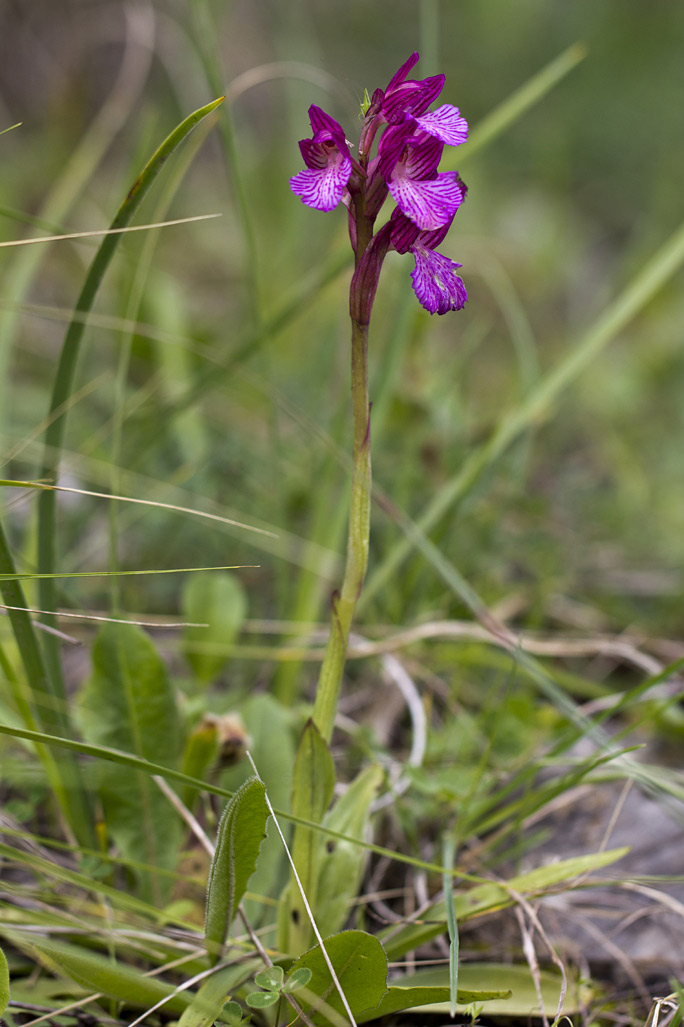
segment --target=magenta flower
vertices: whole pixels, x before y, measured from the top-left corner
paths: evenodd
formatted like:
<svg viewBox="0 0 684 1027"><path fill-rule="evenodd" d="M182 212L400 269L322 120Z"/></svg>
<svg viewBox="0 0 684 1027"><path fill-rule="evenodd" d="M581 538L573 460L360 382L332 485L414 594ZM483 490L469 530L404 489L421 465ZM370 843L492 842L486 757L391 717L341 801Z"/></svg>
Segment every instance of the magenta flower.
<svg viewBox="0 0 684 1027"><path fill-rule="evenodd" d="M467 299L467 293L463 280L454 272L462 265L435 251L437 246L443 241L451 225L451 221L435 231L420 231L413 222L396 208L389 222L391 247L401 254L411 252L416 263L411 275L414 290L421 305L432 314L443 314L449 311L462 309ZM467 189L459 178L458 182L464 196Z"/></svg>
<svg viewBox="0 0 684 1027"><path fill-rule="evenodd" d="M298 145L307 168L290 179L290 188L306 205L322 211L330 211L340 203L352 173L352 164L344 133L339 123L313 104L309 109L309 116L313 133L312 139L302 139Z"/></svg>
<svg viewBox="0 0 684 1027"><path fill-rule="evenodd" d="M401 126L387 128L380 142L377 172L384 178L393 197L401 211L422 230L434 230L450 222L464 197L463 184L455 172L438 173L437 169L442 153L444 144L434 137L421 130L416 131L417 122L408 116Z"/></svg>
<svg viewBox="0 0 684 1027"><path fill-rule="evenodd" d="M468 125L457 108L446 103L430 113L428 109L441 92L445 81L443 74L416 81L407 77L419 58L414 52L391 79L385 90L376 89L364 114L357 159L352 158L342 126L315 105L309 111L313 135L298 144L307 167L289 180L292 191L307 205L327 212L343 201L348 208L350 237L356 258L356 269L352 283L351 308L353 320L367 324L377 288L382 262L389 249L414 255L415 266L411 276L418 299L428 312L441 314L462 308L468 297L462 280L455 272L461 265L435 251L438 244L443 240L467 191L457 172L438 172L438 167L445 145L458 146L467 139ZM374 236L374 223L389 194L397 205L386 225ZM375 158L370 154L377 131L383 130Z"/></svg>

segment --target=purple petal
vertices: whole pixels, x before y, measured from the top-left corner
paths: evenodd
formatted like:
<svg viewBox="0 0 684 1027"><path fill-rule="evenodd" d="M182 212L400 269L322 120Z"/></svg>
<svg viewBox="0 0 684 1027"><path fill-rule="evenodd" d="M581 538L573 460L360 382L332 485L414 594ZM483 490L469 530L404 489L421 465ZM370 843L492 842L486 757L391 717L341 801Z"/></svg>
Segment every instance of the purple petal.
<svg viewBox="0 0 684 1027"><path fill-rule="evenodd" d="M432 314L443 314L449 311L462 309L467 299L467 293L463 281L455 272L461 265L438 253L424 248L418 244L412 250L415 261L415 267L411 274L414 290L422 306Z"/></svg>
<svg viewBox="0 0 684 1027"><path fill-rule="evenodd" d="M344 131L339 123L320 108L315 105L311 105L308 112L311 125L314 136L320 132L321 138L315 141L322 141L324 136L334 141L340 150L348 151Z"/></svg>
<svg viewBox="0 0 684 1027"><path fill-rule="evenodd" d="M463 194L458 182L455 173L444 173L431 180L414 180L402 174L395 174L388 184L390 192L402 212L422 230L427 231L438 229L449 223L462 200Z"/></svg>
<svg viewBox="0 0 684 1027"><path fill-rule="evenodd" d="M467 122L459 112L458 108L445 103L434 111L415 118L418 124L424 131L449 145L456 146L466 141L468 134L468 127Z"/></svg>
<svg viewBox="0 0 684 1027"><path fill-rule="evenodd" d="M352 169L351 161L348 156L335 151L336 159L330 161L323 167L310 166L290 179L290 187L294 194L299 196L306 205L321 211L330 211L338 205L342 198L350 177Z"/></svg>
<svg viewBox="0 0 684 1027"><path fill-rule="evenodd" d="M406 173L410 178L423 180L435 178L444 147L443 143L433 136L420 131L420 134L411 138L408 143L408 151L406 161Z"/></svg>
<svg viewBox="0 0 684 1027"><path fill-rule="evenodd" d="M416 117L425 113L430 105L441 92L446 77L442 74L421 81L409 80L390 92L386 93L382 106L382 114L388 121L392 121L406 112Z"/></svg>
<svg viewBox="0 0 684 1027"><path fill-rule="evenodd" d="M397 163L402 156L409 140L415 132L415 121L408 117L402 124L388 127L381 138L378 150L379 159L378 171L385 179L389 179Z"/></svg>
<svg viewBox="0 0 684 1027"><path fill-rule="evenodd" d="M403 254L407 252L416 241L421 233L417 225L412 221L397 207L393 211L389 222L391 235L391 242L392 246L398 253ZM445 234L448 229L448 226L444 228Z"/></svg>
<svg viewBox="0 0 684 1027"><path fill-rule="evenodd" d="M418 52L413 52L409 58L399 69L390 81L385 91L386 93L395 88L403 82L408 74L419 60L419 56Z"/></svg>

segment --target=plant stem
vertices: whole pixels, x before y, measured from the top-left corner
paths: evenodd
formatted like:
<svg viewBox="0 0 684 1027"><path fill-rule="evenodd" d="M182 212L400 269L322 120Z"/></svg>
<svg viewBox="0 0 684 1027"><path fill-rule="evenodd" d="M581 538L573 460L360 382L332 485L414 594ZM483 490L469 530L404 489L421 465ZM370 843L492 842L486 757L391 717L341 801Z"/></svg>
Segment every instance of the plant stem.
<svg viewBox="0 0 684 1027"><path fill-rule="evenodd" d="M346 656L349 634L357 602L361 592L367 567L369 547L371 487L370 413L368 391L368 325L352 319L352 356L351 379L353 422L353 462L346 566L341 591L333 596L332 603L330 636L321 668L313 710L313 718L324 739L329 742L332 734Z"/></svg>

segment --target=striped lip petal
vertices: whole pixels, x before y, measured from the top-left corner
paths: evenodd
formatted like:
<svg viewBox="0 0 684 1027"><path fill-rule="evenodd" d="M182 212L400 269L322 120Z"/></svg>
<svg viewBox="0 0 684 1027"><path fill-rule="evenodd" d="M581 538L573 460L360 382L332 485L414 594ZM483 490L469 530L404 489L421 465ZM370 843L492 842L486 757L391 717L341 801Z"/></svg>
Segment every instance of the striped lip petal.
<svg viewBox="0 0 684 1027"><path fill-rule="evenodd" d="M337 150L327 149L319 144L315 144L305 139L302 143L309 143L309 158L305 155L306 168L290 179L290 187L293 193L301 198L303 203L312 208L326 212L335 208L341 201L352 171L351 161L348 155L341 153ZM321 163L322 155L320 151L324 153L326 158L325 163Z"/></svg>
<svg viewBox="0 0 684 1027"><path fill-rule="evenodd" d="M422 230L429 231L441 228L451 220L460 202L460 192L449 174L446 173L433 180L423 181L415 181L402 176L393 179L389 184L390 192L401 211Z"/></svg>
<svg viewBox="0 0 684 1027"><path fill-rule="evenodd" d="M466 119L462 116L457 108L446 103L432 112L416 117L417 124L426 132L448 145L456 146L466 141L468 134L468 125Z"/></svg>
<svg viewBox="0 0 684 1027"><path fill-rule="evenodd" d="M467 292L463 281L455 272L461 265L438 253L428 250L418 244L411 249L416 263L411 275L414 290L421 305L432 314L436 313L442 315L449 311L462 309L467 299Z"/></svg>

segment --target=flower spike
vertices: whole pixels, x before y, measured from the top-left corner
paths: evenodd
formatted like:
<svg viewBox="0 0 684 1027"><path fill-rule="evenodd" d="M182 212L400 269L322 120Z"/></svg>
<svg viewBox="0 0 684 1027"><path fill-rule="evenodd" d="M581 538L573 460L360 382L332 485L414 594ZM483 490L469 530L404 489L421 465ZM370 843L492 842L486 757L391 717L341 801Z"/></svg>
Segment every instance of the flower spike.
<svg viewBox="0 0 684 1027"><path fill-rule="evenodd" d="M290 179L291 190L309 206L327 212L343 202L348 209L350 239L355 253L357 270L352 283L351 318L367 325L385 253L390 249L413 255L415 264L411 277L418 300L431 313L441 314L463 308L468 296L463 282L455 272L462 266L435 250L443 241L466 194L466 187L456 172L437 171L445 145L458 146L467 140L468 124L457 107L445 103L430 112L429 108L444 88L444 74L416 81L407 77L420 59L415 51L392 77L385 89L377 88L362 108L364 117L357 159L352 158L341 125L315 105L309 111L313 138L299 142L306 168ZM386 225L374 236L374 222L389 195L397 205ZM377 131L382 132L376 157L370 157Z"/></svg>

